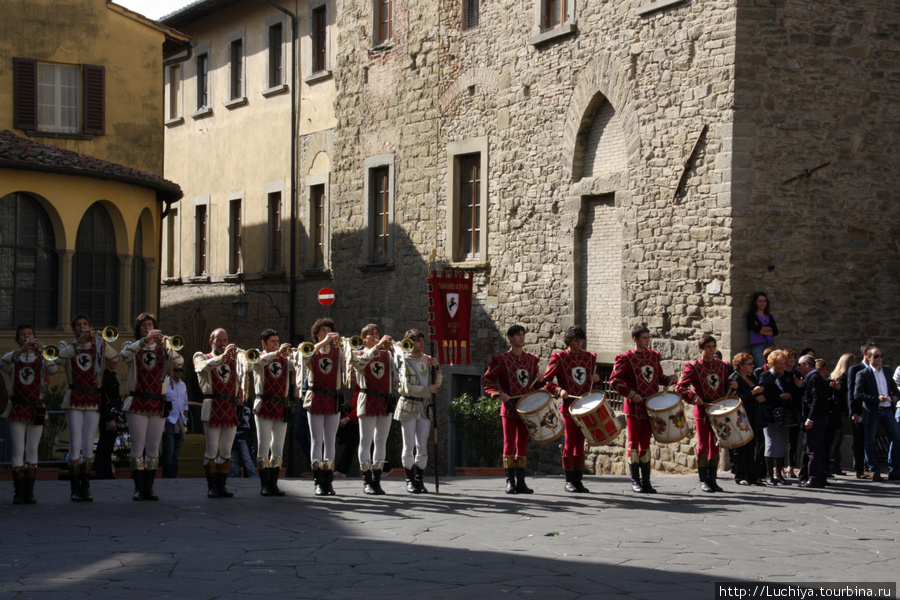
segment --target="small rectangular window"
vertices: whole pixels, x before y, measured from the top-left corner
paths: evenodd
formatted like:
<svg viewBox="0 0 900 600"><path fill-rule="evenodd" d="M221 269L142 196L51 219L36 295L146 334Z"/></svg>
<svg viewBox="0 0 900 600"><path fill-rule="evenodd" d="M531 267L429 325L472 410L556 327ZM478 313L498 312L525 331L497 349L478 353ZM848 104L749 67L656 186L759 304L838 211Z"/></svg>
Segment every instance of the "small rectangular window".
<svg viewBox="0 0 900 600"><path fill-rule="evenodd" d="M232 274L240 273L242 269L241 258L242 260L242 215L241 210L242 204L240 199L229 201L229 273Z"/></svg>
<svg viewBox="0 0 900 600"><path fill-rule="evenodd" d="M391 40L393 36L392 19L392 0L375 0L375 30L374 41L376 45L384 43Z"/></svg>
<svg viewBox="0 0 900 600"><path fill-rule="evenodd" d="M543 9L543 29L551 29L560 26L566 21L566 0L542 0L544 4Z"/></svg>
<svg viewBox="0 0 900 600"><path fill-rule="evenodd" d="M325 184L316 185L310 186L309 192L312 216L312 232L313 242L312 246L311 267L319 269L324 268L325 264Z"/></svg>
<svg viewBox="0 0 900 600"><path fill-rule="evenodd" d="M197 110L209 107L209 55L204 53L197 56L196 63Z"/></svg>
<svg viewBox="0 0 900 600"><path fill-rule="evenodd" d="M241 38L231 41L229 48L230 74L230 94L229 98L233 100L244 98L243 81L243 41Z"/></svg>
<svg viewBox="0 0 900 600"><path fill-rule="evenodd" d="M282 204L280 192L270 192L268 196L268 270L273 271L282 269Z"/></svg>
<svg viewBox="0 0 900 600"><path fill-rule="evenodd" d="M312 10L312 21L311 25L312 41L312 72L317 73L327 71L327 19L326 6L322 5Z"/></svg>
<svg viewBox="0 0 900 600"><path fill-rule="evenodd" d="M370 222L373 228L371 256L374 262L384 262L390 259L390 223L389 200L390 183L388 166L373 168L370 172L370 212Z"/></svg>
<svg viewBox="0 0 900 600"><path fill-rule="evenodd" d="M181 74L180 65L170 65L167 70L167 81L168 85L167 94L167 120L178 119L181 115Z"/></svg>
<svg viewBox="0 0 900 600"><path fill-rule="evenodd" d="M469 29L477 27L479 24L479 0L463 0L463 29Z"/></svg>
<svg viewBox="0 0 900 600"><path fill-rule="evenodd" d="M66 133L79 133L81 129L81 67L77 65L69 65L38 63L37 100L39 129L43 131Z"/></svg>
<svg viewBox="0 0 900 600"><path fill-rule="evenodd" d="M166 218L166 268L165 272L167 277L177 277L176 251L177 247L176 243L178 212L178 208L171 208Z"/></svg>
<svg viewBox="0 0 900 600"><path fill-rule="evenodd" d="M283 83L283 27L282 23L277 23L270 26L268 32L268 87L273 88L279 86Z"/></svg>
<svg viewBox="0 0 900 600"><path fill-rule="evenodd" d="M207 253L208 245L208 205L202 204L195 206L195 265L194 274L198 276L206 275L208 271Z"/></svg>
<svg viewBox="0 0 900 600"><path fill-rule="evenodd" d="M457 239L458 243L457 256L461 259L469 259L476 258L479 253L481 238L481 175L480 171L481 155L476 153L456 157L458 182L457 187L458 192L459 226Z"/></svg>

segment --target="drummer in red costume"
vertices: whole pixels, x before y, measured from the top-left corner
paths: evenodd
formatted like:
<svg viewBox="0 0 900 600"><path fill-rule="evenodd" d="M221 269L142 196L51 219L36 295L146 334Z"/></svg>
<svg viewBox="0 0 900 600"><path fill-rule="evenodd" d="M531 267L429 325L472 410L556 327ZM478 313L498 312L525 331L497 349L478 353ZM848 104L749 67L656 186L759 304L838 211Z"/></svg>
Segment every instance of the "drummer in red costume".
<svg viewBox="0 0 900 600"><path fill-rule="evenodd" d="M695 404L694 416L697 435L698 471L702 491L710 493L724 490L716 484L716 476L719 460L719 447L706 413L706 405L724 397L730 388L737 388L737 382L728 381L728 367L726 363L716 358L716 339L708 334L699 341L701 357L694 361L686 363L685 369L675 390L687 403Z"/></svg>
<svg viewBox="0 0 900 600"><path fill-rule="evenodd" d="M677 380L676 375L666 376L663 372L660 353L650 349L650 333L648 328L639 324L632 329L633 349L616 356L614 367L610 377L610 386L624 398L624 410L627 420L627 429L630 471L633 491L640 493L656 493L650 482L650 450L651 427L646 406L646 398L659 392L659 386L673 385Z"/></svg>
<svg viewBox="0 0 900 600"><path fill-rule="evenodd" d="M489 366L483 377L482 384L485 392L493 398L499 397L501 404L501 415L504 435L503 454L503 465L506 471L506 494L524 493L529 494L534 491L526 486L524 477L527 458L528 430L517 411L517 403L519 399L541 385L543 381L539 374L539 356L524 351L525 337L525 328L519 324L508 328L507 335L511 348L505 353L493 355Z"/></svg>
<svg viewBox="0 0 900 600"><path fill-rule="evenodd" d="M231 498L234 494L225 487L230 469L232 447L238 422L236 406L242 406L247 392L247 380L237 369L237 346L229 343L227 331L223 329L216 329L210 335L211 353L196 352L192 359L204 400L200 419L204 422L206 444L204 459L209 498Z"/></svg>
<svg viewBox="0 0 900 600"><path fill-rule="evenodd" d="M571 493L588 493L589 491L582 483L585 460L584 448L585 444L585 436L570 414L571 405L577 398L590 393L593 383L600 382L600 376L595 372L596 364L596 354L583 350L586 337L585 330L579 326L572 326L565 332L564 341L569 349L552 354L548 367L543 377L547 383L545 389L563 400L562 413L565 430L565 441L562 453L562 464L566 476L565 491ZM557 384L551 383L556 378Z"/></svg>
<svg viewBox="0 0 900 600"><path fill-rule="evenodd" d="M43 398L46 391L48 374L56 373L57 367L54 362L43 358L40 345L35 339L33 326L21 323L16 330L16 343L21 344L19 348L4 355L0 360L0 370L9 375L9 402L0 416L8 421L11 446L11 463L14 486L14 504L37 504L34 489L38 459L38 452L46 410L43 406Z"/></svg>

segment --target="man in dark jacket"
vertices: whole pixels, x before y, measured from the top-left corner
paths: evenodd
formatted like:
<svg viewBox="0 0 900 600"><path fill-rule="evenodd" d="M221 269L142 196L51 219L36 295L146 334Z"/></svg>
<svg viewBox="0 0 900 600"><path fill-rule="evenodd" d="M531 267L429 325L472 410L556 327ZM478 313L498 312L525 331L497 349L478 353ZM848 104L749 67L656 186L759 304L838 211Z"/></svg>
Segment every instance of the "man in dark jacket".
<svg viewBox="0 0 900 600"><path fill-rule="evenodd" d="M900 426L894 417L894 408L900 399L900 391L891 376L892 372L891 368L883 365L882 351L873 346L867 350L868 367L857 373L854 390L854 399L862 408L861 416L865 434L865 457L873 481L882 481L876 448L876 436L880 425L891 440L889 454L889 480L900 480Z"/></svg>
<svg viewBox="0 0 900 600"><path fill-rule="evenodd" d="M803 375L805 382L802 404L802 416L801 423L806 432L806 452L808 459L808 479L800 484L801 487L816 488L825 488L826 480L825 433L827 428L828 420L827 410L828 400L832 392L828 382L818 371L815 367L815 360L812 356L806 355L800 358L798 364L798 370Z"/></svg>

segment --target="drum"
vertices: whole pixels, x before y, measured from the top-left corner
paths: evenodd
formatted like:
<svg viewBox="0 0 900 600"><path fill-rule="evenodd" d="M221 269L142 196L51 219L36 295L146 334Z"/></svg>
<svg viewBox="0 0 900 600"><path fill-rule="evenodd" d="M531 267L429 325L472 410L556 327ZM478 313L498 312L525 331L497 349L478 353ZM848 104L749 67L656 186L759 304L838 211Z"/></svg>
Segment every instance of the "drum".
<svg viewBox="0 0 900 600"><path fill-rule="evenodd" d="M604 393L598 392L593 392L577 400L570 406L569 413L584 434L587 442L592 446L602 446L610 443L618 436L622 428L622 423L614 414L606 401Z"/></svg>
<svg viewBox="0 0 900 600"><path fill-rule="evenodd" d="M517 402L517 411L527 427L531 441L540 445L556 441L564 432L564 425L558 411L553 397L546 391L538 390L524 396Z"/></svg>
<svg viewBox="0 0 900 600"><path fill-rule="evenodd" d="M675 443L687 437L690 433L683 404L679 395L673 392L663 392L647 397L646 406L651 426L651 431L655 440L660 443Z"/></svg>
<svg viewBox="0 0 900 600"><path fill-rule="evenodd" d="M718 400L705 408L720 447L727 449L732 449L740 447L750 442L754 436L747 414L742 405L741 398L728 397Z"/></svg>

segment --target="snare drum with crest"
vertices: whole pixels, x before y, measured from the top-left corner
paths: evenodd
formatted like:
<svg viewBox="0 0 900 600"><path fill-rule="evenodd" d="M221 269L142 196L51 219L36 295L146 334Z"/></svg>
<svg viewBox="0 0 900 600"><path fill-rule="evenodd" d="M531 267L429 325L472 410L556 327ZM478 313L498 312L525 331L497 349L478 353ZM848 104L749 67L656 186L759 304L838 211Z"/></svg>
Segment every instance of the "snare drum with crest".
<svg viewBox="0 0 900 600"><path fill-rule="evenodd" d="M728 396L711 404L706 407L707 416L721 448L730 449L738 448L752 441L754 436L747 413L744 409L740 398Z"/></svg>
<svg viewBox="0 0 900 600"><path fill-rule="evenodd" d="M646 406L651 426L651 431L655 440L660 443L675 443L687 437L690 433L683 404L680 396L673 392L663 392L651 396L646 399Z"/></svg>
<svg viewBox="0 0 900 600"><path fill-rule="evenodd" d="M548 391L538 390L521 397L517 404L517 410L528 430L531 441L540 445L549 443L558 439L564 433L564 425L557 409L555 400Z"/></svg>
<svg viewBox="0 0 900 600"><path fill-rule="evenodd" d="M602 446L611 442L620 434L622 426L620 421L615 415L605 398L605 394L601 392L592 392L575 401L569 408L570 414L584 434L587 442L592 446Z"/></svg>

